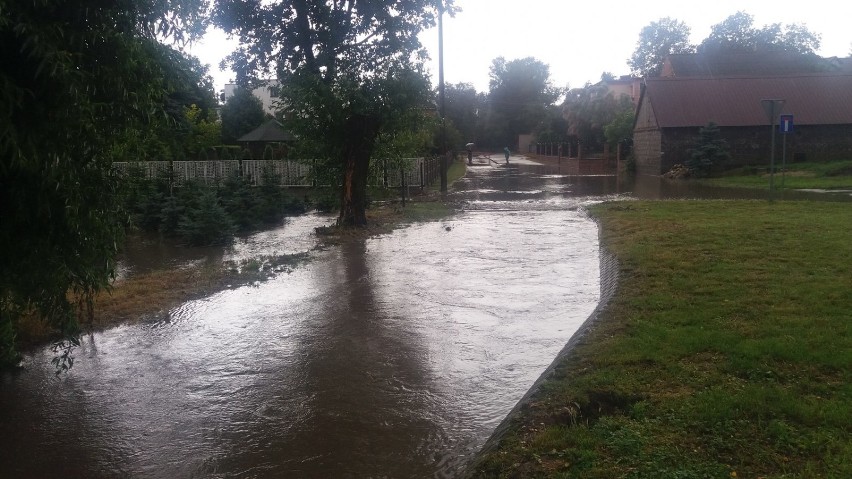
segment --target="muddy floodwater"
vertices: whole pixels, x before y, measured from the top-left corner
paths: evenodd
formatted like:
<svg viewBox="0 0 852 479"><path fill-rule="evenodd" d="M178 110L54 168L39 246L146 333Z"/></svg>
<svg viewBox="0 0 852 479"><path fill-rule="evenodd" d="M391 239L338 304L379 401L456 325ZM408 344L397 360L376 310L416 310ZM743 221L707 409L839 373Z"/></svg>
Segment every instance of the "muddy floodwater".
<svg viewBox="0 0 852 479"><path fill-rule="evenodd" d="M123 275L166 265L179 268L197 261L245 260L256 256L307 253L308 260L263 282L222 291L134 325L122 326L84 337L71 372L55 376L49 348L26 356L21 371L0 375L0 477L116 478L455 477L596 306L600 293L597 225L584 214L584 204L631 193L614 177L570 177L551 170L515 162L515 167L473 167L449 199L462 204L462 211L451 219L414 225L376 238L316 250L313 228L332 222L329 216L310 214L292 219L282 227L245 238L226 250L175 250L154 244L131 247L122 264Z"/></svg>

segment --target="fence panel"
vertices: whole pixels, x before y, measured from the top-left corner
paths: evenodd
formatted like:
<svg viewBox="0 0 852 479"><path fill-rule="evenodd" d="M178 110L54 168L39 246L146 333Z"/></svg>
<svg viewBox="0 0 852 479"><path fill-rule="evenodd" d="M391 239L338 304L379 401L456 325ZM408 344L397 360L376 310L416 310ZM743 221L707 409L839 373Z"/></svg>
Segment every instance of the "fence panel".
<svg viewBox="0 0 852 479"><path fill-rule="evenodd" d="M281 160L200 160L198 161L172 161L113 162L112 168L117 174L124 175L132 168L140 168L146 178L168 177L171 170L173 184L177 186L189 180L196 180L208 186L214 186L238 171L244 176L250 179L250 183L256 186L262 184L264 171L268 169L279 178L281 186L296 187L313 186L309 176L313 166L307 161ZM404 173L406 185L416 187L432 185L439 173L438 158L406 158L407 167ZM401 171L393 171L387 166L389 162L382 160L372 160L368 184L372 186L399 188L402 183Z"/></svg>

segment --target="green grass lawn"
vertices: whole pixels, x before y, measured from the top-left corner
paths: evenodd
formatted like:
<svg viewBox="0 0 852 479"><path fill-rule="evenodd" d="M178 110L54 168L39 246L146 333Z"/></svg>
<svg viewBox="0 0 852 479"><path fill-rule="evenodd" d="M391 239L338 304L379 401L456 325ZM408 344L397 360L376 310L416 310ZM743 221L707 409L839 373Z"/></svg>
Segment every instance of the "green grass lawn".
<svg viewBox="0 0 852 479"><path fill-rule="evenodd" d="M792 189L852 189L852 160L846 161L823 163L796 163L787 165L786 171L782 172L779 164L773 180L775 188ZM732 187L761 188L768 188L770 181L770 175L764 171L759 174L751 174L742 169L728 171L724 176L701 180L701 182L717 186Z"/></svg>
<svg viewBox="0 0 852 479"><path fill-rule="evenodd" d="M852 339L852 203L733 201L642 202L601 203L591 209L601 223L602 244L619 258L622 273L617 294L578 346L561 362L554 376L516 417L498 448L485 455L471 474L475 477L653 478L852 478Z"/></svg>

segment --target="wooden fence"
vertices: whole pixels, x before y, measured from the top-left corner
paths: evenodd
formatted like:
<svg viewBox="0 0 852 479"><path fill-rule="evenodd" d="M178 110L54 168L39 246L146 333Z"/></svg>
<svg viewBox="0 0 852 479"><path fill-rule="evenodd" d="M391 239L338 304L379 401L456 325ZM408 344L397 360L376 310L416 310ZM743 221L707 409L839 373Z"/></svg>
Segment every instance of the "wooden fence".
<svg viewBox="0 0 852 479"><path fill-rule="evenodd" d="M113 168L120 175L125 175L134 169L147 179L165 178L176 186L190 180L194 180L210 186L218 185L229 176L237 174L249 178L251 185L261 185L266 174L277 178L281 186L294 187L328 186L330 185L317 185L312 172L314 162L309 160L208 160L206 161L165 161L113 162ZM392 188L403 186L420 187L431 186L439 177L439 157L431 158L406 158L401 161L373 160L368 181L369 186Z"/></svg>

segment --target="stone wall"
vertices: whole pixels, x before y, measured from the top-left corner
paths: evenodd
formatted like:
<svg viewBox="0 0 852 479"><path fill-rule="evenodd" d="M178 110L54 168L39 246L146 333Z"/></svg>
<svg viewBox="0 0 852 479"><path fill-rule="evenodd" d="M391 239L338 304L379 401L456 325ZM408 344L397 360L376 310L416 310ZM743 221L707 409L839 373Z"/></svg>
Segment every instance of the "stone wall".
<svg viewBox="0 0 852 479"><path fill-rule="evenodd" d="M786 162L791 163L798 161L830 161L852 159L852 125L828 125L826 126L797 126L792 134L788 134L786 139L776 130L775 139L776 143L775 158L776 167L781 164L784 145L786 140ZM659 175L668 171L673 165L686 163L699 135L699 127L667 128L660 135L659 130L646 130L634 132L634 152L636 159L637 173L645 175ZM751 127L720 127L720 134L728 143L731 160L724 168L748 166L769 167L772 134L770 125ZM659 145L659 154L654 150L655 143Z"/></svg>

